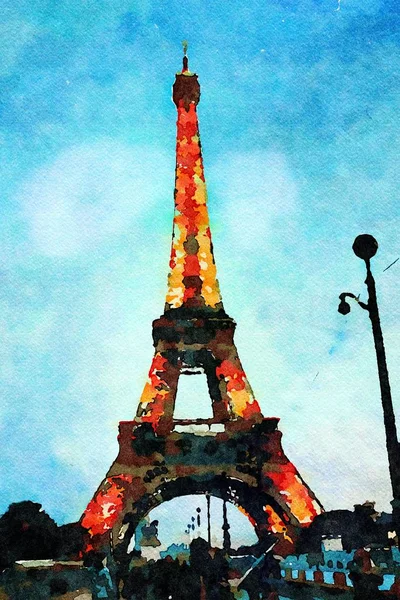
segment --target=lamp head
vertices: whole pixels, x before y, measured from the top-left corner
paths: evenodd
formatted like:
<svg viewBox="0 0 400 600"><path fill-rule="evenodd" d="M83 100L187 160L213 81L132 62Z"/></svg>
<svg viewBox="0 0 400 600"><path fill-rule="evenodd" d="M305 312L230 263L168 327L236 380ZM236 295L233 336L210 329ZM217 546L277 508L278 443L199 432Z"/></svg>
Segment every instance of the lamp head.
<svg viewBox="0 0 400 600"><path fill-rule="evenodd" d="M350 312L351 308L348 302L343 298L340 302L338 308L338 312L343 315L347 315Z"/></svg>
<svg viewBox="0 0 400 600"><path fill-rule="evenodd" d="M376 239L372 236L368 234L361 234L355 238L352 248L356 256L366 261L372 258L376 254L378 247L378 243Z"/></svg>

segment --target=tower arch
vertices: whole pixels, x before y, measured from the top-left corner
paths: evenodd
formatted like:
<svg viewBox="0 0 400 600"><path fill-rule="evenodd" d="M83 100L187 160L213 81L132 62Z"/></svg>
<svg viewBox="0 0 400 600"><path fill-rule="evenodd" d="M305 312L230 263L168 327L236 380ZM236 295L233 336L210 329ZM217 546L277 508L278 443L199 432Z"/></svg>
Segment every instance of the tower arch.
<svg viewBox="0 0 400 600"><path fill-rule="evenodd" d="M111 542L113 547L121 545L127 549L139 523L155 509L164 503L183 496L206 495L216 497L237 507L247 518L254 529L258 539L262 542L271 536L270 511L274 511L278 518L282 521L285 533L289 537L286 515L272 497L265 493L260 495L259 490L240 479L226 476L226 474L216 474L203 477L193 476L180 477L157 486L153 492L146 492L137 502L132 502L131 509L126 511L122 522L118 522L111 532ZM269 510L265 510L267 506Z"/></svg>

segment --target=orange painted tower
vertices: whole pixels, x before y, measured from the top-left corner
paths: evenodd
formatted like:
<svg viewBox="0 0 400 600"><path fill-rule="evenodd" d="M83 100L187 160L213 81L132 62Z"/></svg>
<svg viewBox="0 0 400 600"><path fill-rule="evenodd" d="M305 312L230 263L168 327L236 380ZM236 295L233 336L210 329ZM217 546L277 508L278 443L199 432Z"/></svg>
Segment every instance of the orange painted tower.
<svg viewBox="0 0 400 600"><path fill-rule="evenodd" d="M173 411L179 377L183 371L203 369L206 374L215 419L222 421L230 419L261 420L260 409L244 373L233 339L235 324L224 310L216 274L207 204L207 197L196 107L200 98L200 88L197 75L188 71L188 58L184 56L182 71L177 74L173 90L173 98L178 114L177 124L175 210L167 296L164 315L152 324L156 352L140 402L137 417L142 422L150 422L158 433L165 433L171 430L173 423Z"/></svg>
<svg viewBox="0 0 400 600"><path fill-rule="evenodd" d="M175 208L167 297L163 315L153 323L153 340L155 353L134 421L120 423L119 454L81 519L94 545L111 542L111 548L127 548L138 522L155 506L166 499L190 493L205 493L217 495L238 505L251 521L260 538L272 532L280 538L283 551L292 551L297 529L308 525L322 508L293 465L286 457L281 446L281 433L277 428L278 418L264 418L245 374L234 341L235 322L225 313L217 279L211 236L197 113L200 91L197 75L189 71L187 58L185 53L182 72L177 73L173 89L173 99L178 112L177 124ZM174 420L174 407L180 376L199 373L205 373L214 416L210 419Z"/></svg>

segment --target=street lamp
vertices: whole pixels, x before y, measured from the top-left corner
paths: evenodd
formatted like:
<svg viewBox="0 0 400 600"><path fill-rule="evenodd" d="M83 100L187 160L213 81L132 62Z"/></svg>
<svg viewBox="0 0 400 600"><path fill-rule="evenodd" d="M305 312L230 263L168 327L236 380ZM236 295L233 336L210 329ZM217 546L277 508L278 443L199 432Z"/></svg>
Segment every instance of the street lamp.
<svg viewBox="0 0 400 600"><path fill-rule="evenodd" d="M352 247L355 254L365 261L367 273L365 282L368 290L368 303L361 302L354 294L348 292L340 294L340 303L337 311L346 316L350 311L350 306L345 298L353 298L361 307L368 312L371 323L375 347L381 393L386 439L386 445L388 454L389 470L393 495L392 505L393 511L393 521L398 539L400 538L400 445L398 439L387 366L386 357L377 301L375 282L370 267L370 259L377 253L378 243L372 235L363 234L356 237Z"/></svg>

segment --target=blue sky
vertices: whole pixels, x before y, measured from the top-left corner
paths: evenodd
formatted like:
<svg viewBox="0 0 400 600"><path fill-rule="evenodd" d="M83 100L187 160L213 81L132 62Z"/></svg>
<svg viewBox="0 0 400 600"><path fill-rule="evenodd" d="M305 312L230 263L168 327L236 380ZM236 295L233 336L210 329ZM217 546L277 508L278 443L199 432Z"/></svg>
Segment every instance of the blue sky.
<svg viewBox="0 0 400 600"><path fill-rule="evenodd" d="M59 523L78 518L116 455L117 422L133 417L152 357L151 321L163 311L173 211L175 112L170 89L181 62L181 40L189 39L190 67L198 72L202 88L199 113L216 262L226 311L238 322L236 340L242 362L266 416L281 416L284 448L326 508L351 508L354 503L375 499L379 509L389 509L390 491L374 351L367 315L356 307L346 318L337 313L337 295L344 290L365 294L363 264L350 250L355 235L368 232L381 244L372 266L376 277L396 411L400 419L399 264L383 273L383 269L400 255L399 150L399 8L393 0L312 0L225 2L67 1L60 3L4 0L2 10L0 173L1 189L0 278L1 511L12 501L36 499Z"/></svg>

